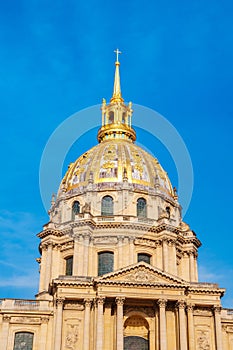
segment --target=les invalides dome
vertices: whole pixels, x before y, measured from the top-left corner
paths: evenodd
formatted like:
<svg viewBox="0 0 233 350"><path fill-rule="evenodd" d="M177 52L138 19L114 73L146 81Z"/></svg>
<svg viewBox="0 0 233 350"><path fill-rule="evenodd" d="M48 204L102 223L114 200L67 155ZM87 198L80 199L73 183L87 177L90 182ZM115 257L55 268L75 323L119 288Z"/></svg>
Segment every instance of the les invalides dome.
<svg viewBox="0 0 233 350"><path fill-rule="evenodd" d="M0 336L1 350L208 350L233 350L233 319L232 310L221 308L221 298L225 291L214 283L203 283L198 281L198 268L197 264L198 250L201 244L196 235L182 219L180 206L176 192L173 188L167 175L156 158L135 144L136 134L132 126L132 104L125 104L121 94L118 55L117 51L113 95L108 105L103 99L102 110L102 125L98 132L99 144L82 155L70 165L59 187L57 198L53 198L49 214L49 221L38 235L40 256L37 260L40 268L39 288L35 300L26 300L4 299L0 301Z"/></svg>

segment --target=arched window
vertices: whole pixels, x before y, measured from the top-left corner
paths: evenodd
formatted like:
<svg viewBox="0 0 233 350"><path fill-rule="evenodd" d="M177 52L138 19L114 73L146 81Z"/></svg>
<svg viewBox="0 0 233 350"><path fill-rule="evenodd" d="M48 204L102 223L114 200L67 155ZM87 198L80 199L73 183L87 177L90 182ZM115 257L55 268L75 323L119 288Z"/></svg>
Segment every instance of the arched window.
<svg viewBox="0 0 233 350"><path fill-rule="evenodd" d="M19 332L15 333L14 343L14 347L13 350L32 350L33 348L33 338L34 334L29 332Z"/></svg>
<svg viewBox="0 0 233 350"><path fill-rule="evenodd" d="M166 207L166 212L168 216L169 220L170 218L171 211L170 207Z"/></svg>
<svg viewBox="0 0 233 350"><path fill-rule="evenodd" d="M101 215L105 216L109 216L113 215L113 198L110 196L105 196L102 198L101 207Z"/></svg>
<svg viewBox="0 0 233 350"><path fill-rule="evenodd" d="M98 276L100 276L113 271L114 257L114 253L112 252L102 252L98 253Z"/></svg>
<svg viewBox="0 0 233 350"><path fill-rule="evenodd" d="M66 267L65 274L68 276L72 276L73 270L73 256L71 256L65 259Z"/></svg>
<svg viewBox="0 0 233 350"><path fill-rule="evenodd" d="M150 262L151 256L149 254L143 253L139 253L138 256L138 262L143 261L149 264L150 264Z"/></svg>
<svg viewBox="0 0 233 350"><path fill-rule="evenodd" d="M114 123L114 113L115 112L111 111L109 113L109 124Z"/></svg>
<svg viewBox="0 0 233 350"><path fill-rule="evenodd" d="M75 219L75 215L79 214L80 212L80 205L79 201L75 201L72 206L72 219Z"/></svg>
<svg viewBox="0 0 233 350"><path fill-rule="evenodd" d="M139 198L137 201L137 216L143 218L147 217L147 203L145 199L143 198Z"/></svg>

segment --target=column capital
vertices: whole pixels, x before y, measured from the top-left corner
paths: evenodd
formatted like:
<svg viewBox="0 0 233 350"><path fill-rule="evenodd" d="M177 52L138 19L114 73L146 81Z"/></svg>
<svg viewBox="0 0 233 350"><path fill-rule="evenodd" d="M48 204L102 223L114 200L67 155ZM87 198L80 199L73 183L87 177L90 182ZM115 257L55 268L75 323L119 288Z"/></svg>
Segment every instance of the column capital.
<svg viewBox="0 0 233 350"><path fill-rule="evenodd" d="M187 303L187 311L192 313L194 308L194 305L189 303L188 305Z"/></svg>
<svg viewBox="0 0 233 350"><path fill-rule="evenodd" d="M56 306L58 307L59 306L63 306L64 301L65 299L60 297L56 299Z"/></svg>
<svg viewBox="0 0 233 350"><path fill-rule="evenodd" d="M158 304L160 308L165 308L167 303L167 300L165 299L160 299L157 301L157 305Z"/></svg>
<svg viewBox="0 0 233 350"><path fill-rule="evenodd" d="M84 303L85 307L91 307L93 300L94 299L90 299L86 298L88 299L84 299Z"/></svg>
<svg viewBox="0 0 233 350"><path fill-rule="evenodd" d="M42 316L41 319L41 323L43 324L47 324L49 320L49 316Z"/></svg>
<svg viewBox="0 0 233 350"><path fill-rule="evenodd" d="M8 322L9 323L11 319L11 317L7 315L3 315L3 316L2 320L3 318L3 322Z"/></svg>
<svg viewBox="0 0 233 350"><path fill-rule="evenodd" d="M97 297L96 300L97 305L103 305L104 303L105 297Z"/></svg>
<svg viewBox="0 0 233 350"><path fill-rule="evenodd" d="M185 309L186 305L186 302L183 300L178 300L176 303L176 307L180 309Z"/></svg>
<svg viewBox="0 0 233 350"><path fill-rule="evenodd" d="M123 305L124 303L125 298L123 297L116 297L115 301L116 299L116 304L119 305Z"/></svg>
<svg viewBox="0 0 233 350"><path fill-rule="evenodd" d="M213 308L214 313L217 314L221 314L221 311L222 309L220 305L214 305Z"/></svg>

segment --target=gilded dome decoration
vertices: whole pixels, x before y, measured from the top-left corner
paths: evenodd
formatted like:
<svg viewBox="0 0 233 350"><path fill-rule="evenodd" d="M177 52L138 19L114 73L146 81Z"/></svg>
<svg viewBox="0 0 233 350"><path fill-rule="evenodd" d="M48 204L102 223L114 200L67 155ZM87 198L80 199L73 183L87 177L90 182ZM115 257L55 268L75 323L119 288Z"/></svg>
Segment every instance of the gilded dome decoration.
<svg viewBox="0 0 233 350"><path fill-rule="evenodd" d="M117 59L115 63L115 73L113 94L109 104L103 99L102 108L102 125L98 132L98 138L99 144L88 151L71 164L62 182L62 188L67 192L79 193L84 191L90 182L103 188L103 184L108 187L114 186L126 181L134 186L132 189L140 188L143 189L152 189L160 191L176 200L174 192L166 172L162 168L157 159L141 148L134 144L136 137L135 131L132 127L132 103L125 104L121 93L119 68L120 64L118 58L119 51L117 50Z"/></svg>
<svg viewBox="0 0 233 350"><path fill-rule="evenodd" d="M106 183L111 184L121 183L127 178L128 183L138 185L149 188L157 188L162 191L171 196L174 197L174 192L167 174L159 163L157 159L141 148L134 144L128 141L118 140L112 140L110 141L105 141L94 147L80 157L75 162L71 164L63 180L66 191L75 190L73 189L86 187L90 181L96 184Z"/></svg>

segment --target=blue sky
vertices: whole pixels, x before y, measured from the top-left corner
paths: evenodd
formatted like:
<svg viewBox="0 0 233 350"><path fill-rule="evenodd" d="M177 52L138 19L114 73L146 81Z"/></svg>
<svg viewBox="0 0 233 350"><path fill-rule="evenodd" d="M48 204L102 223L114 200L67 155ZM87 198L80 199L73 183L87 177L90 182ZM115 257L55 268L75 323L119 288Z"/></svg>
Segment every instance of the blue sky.
<svg viewBox="0 0 233 350"><path fill-rule="evenodd" d="M233 46L233 1L146 1L111 2L99 1L53 1L19 0L0 3L0 71L1 139L0 224L1 245L0 262L0 297L33 298L37 290L38 268L35 258L39 256L38 249L39 241L36 236L48 219L40 197L39 178L39 168L41 156L47 141L54 130L70 115L87 107L100 103L104 96L108 101L112 94L114 51L118 46L123 53L121 57L121 78L124 100L152 108L159 112L173 124L185 142L191 156L195 180L192 200L185 219L196 233L203 244L199 251L200 281L217 282L228 290L222 302L224 306L233 308L233 295L232 228L232 158L233 140L232 136ZM153 140L150 145L163 167L167 170L174 185L177 186L177 174L172 159L163 145ZM63 172L69 162L96 143L94 132L89 132L74 144L66 158ZM148 136L138 130L138 143L148 146Z"/></svg>

